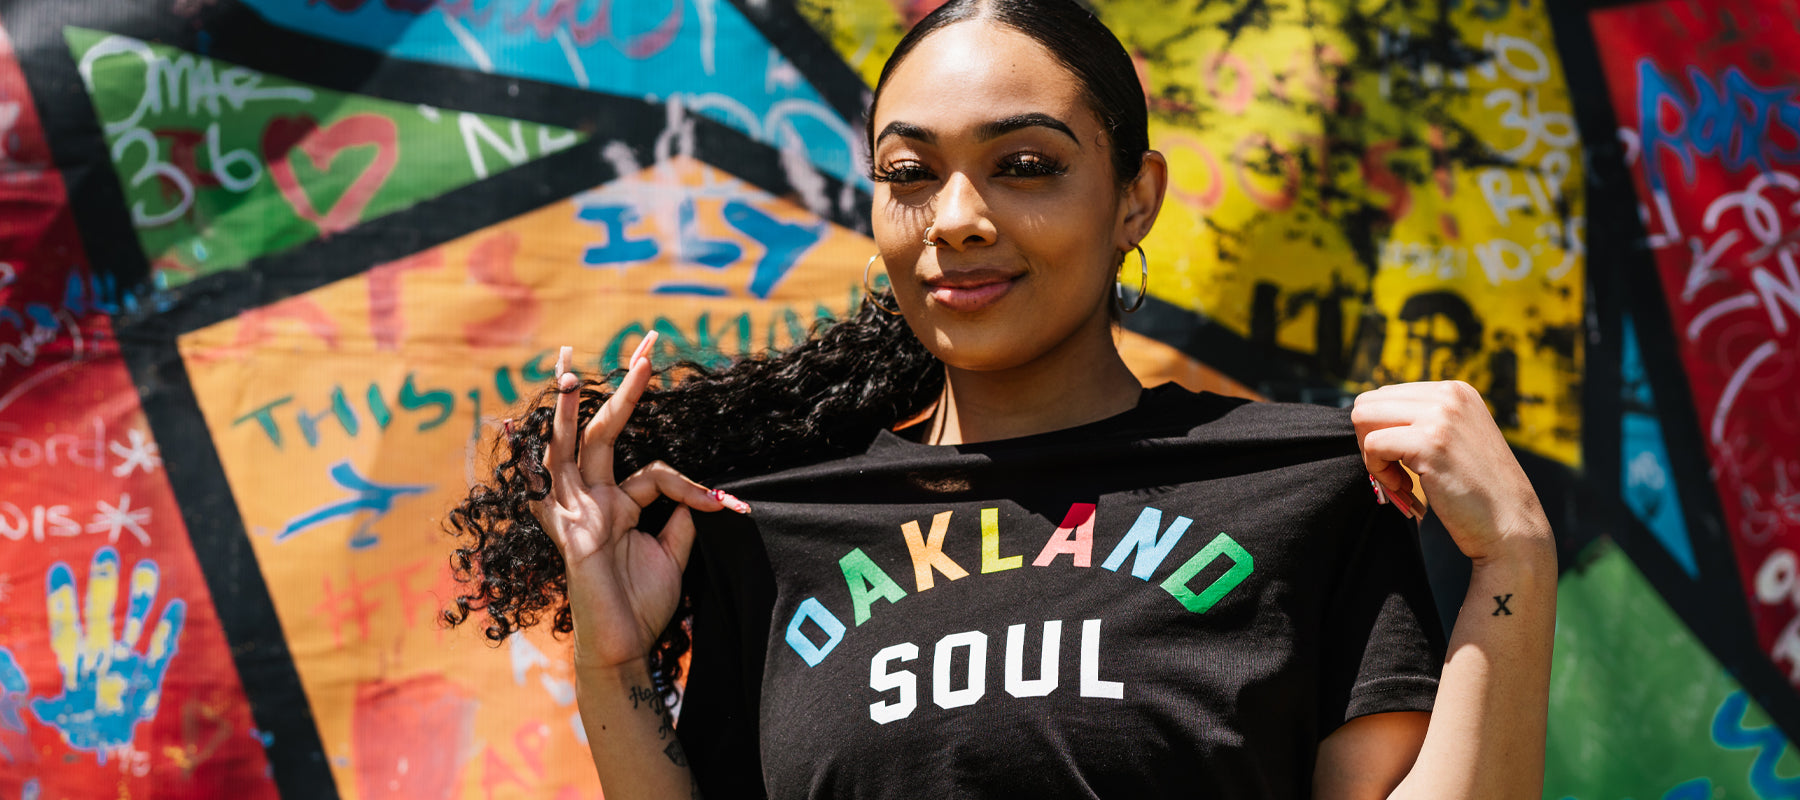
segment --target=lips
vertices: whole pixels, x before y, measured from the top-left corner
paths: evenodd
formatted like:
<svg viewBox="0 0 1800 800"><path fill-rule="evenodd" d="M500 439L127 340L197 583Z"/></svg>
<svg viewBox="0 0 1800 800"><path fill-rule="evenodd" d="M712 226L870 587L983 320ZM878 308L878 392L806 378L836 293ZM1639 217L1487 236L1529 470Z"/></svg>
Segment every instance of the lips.
<svg viewBox="0 0 1800 800"><path fill-rule="evenodd" d="M930 299L949 310L961 313L969 313L989 307L1000 300L1018 281L1019 275L991 269L976 269L949 273L925 280Z"/></svg>

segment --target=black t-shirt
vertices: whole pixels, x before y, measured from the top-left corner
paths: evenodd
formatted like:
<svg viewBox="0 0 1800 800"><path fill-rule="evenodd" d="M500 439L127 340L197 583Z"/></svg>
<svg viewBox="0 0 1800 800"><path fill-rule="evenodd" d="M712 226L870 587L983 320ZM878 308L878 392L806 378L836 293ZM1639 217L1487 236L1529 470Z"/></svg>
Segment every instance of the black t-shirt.
<svg viewBox="0 0 1800 800"><path fill-rule="evenodd" d="M1166 385L1145 392L1135 410L1075 429L963 446L929 446L883 431L864 454L728 484L755 514L700 514L700 532L687 583L695 605L693 653L678 731L706 797L859 797L961 796L1307 798L1318 742L1343 722L1366 713L1431 709L1445 646L1412 525L1392 507L1377 504L1345 409L1241 401Z"/></svg>

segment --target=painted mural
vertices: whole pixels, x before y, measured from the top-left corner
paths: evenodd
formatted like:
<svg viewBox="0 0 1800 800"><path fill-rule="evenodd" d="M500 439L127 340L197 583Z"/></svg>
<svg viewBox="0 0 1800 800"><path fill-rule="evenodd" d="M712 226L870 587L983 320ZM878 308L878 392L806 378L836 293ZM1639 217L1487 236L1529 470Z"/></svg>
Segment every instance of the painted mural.
<svg viewBox="0 0 1800 800"><path fill-rule="evenodd" d="M787 346L861 302L869 239L863 108L886 53L933 0L147 0L102 4L0 0L0 797L599 798L575 704L567 643L532 631L495 646L437 621L453 591L441 518L483 466L502 420L547 381L556 345L575 342L582 371L607 372L653 330L663 355L711 362ZM1797 0L1697 2L1097 0L1091 4L1132 51L1174 186L1147 249L1150 299L1119 334L1139 376L1237 395L1338 405L1387 382L1461 378L1479 387L1549 507L1564 556L1546 798L1800 798L1792 739L1800 726L1800 403L1792 354L1800 349L1800 240L1784 229L1800 209L1800 97L1787 47L1800 43ZM1437 591L1453 605L1463 592L1440 528L1424 531Z"/></svg>

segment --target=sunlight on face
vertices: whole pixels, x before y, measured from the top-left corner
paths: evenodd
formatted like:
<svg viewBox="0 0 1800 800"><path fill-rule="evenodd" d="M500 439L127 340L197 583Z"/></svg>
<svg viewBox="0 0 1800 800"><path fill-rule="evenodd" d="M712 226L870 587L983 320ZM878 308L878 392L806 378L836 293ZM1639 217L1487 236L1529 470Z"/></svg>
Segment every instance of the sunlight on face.
<svg viewBox="0 0 1800 800"><path fill-rule="evenodd" d="M916 335L940 358L954 368L985 371L1016 367L1034 361L1076 337L1111 335L1107 306L1122 245L1120 191L1111 166L1110 144L1076 77L1028 35L984 20L969 20L941 29L921 42L891 74L875 110L873 230L900 305ZM927 231L938 246L925 246Z"/></svg>

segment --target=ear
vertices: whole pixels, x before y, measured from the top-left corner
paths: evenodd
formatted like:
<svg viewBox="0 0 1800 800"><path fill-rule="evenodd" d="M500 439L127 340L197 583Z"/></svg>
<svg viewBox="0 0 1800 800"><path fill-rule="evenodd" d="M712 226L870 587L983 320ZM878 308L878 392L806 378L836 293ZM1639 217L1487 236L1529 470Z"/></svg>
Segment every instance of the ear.
<svg viewBox="0 0 1800 800"><path fill-rule="evenodd" d="M1120 204L1119 215L1115 229L1115 249L1121 253L1128 252L1148 235L1160 211L1168 184L1168 167L1165 157L1159 151L1149 150L1144 153L1138 175L1126 188Z"/></svg>

